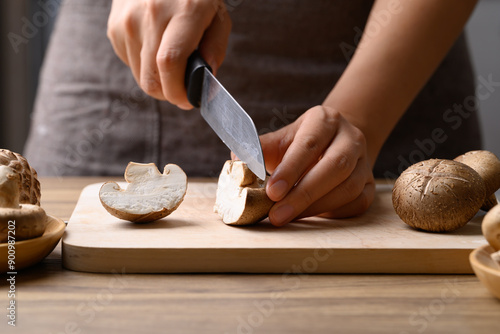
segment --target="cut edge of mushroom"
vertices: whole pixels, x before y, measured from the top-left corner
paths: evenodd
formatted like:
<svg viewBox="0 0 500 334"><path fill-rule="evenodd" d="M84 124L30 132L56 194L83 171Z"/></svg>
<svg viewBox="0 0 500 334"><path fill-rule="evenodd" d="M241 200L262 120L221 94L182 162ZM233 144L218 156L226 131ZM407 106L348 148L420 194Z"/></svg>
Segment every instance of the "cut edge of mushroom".
<svg viewBox="0 0 500 334"><path fill-rule="evenodd" d="M260 179L250 170L246 164L240 161L227 160L224 165L218 180L218 184L216 198L216 202L214 206L214 212L218 213L224 223L228 225L247 225L254 224L266 218L271 208L275 203L268 198L265 189L265 181Z"/></svg>

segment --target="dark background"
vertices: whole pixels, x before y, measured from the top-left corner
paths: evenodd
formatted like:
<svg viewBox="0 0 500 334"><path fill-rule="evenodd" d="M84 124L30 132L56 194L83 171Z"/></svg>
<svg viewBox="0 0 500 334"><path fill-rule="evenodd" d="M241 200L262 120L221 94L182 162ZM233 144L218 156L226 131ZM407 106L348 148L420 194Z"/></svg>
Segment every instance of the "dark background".
<svg viewBox="0 0 500 334"><path fill-rule="evenodd" d="M30 116L38 82L38 76L55 18L49 16L39 3L50 3L54 6L58 6L61 0L1 0L0 5L0 34L1 38L0 45L0 148L6 148L18 152L22 152L29 128ZM20 44L17 54L9 38L9 32L26 39L27 43ZM23 28L26 24L23 18L32 24L37 30L28 30L29 35L23 34ZM48 18L47 23L43 21L37 21L33 18Z"/></svg>

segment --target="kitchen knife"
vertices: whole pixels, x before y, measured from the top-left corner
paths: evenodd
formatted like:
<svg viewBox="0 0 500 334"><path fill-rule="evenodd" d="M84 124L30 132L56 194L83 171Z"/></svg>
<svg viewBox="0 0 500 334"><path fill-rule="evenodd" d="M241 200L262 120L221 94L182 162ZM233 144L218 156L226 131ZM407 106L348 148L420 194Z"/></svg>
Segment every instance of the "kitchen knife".
<svg viewBox="0 0 500 334"><path fill-rule="evenodd" d="M186 70L185 83L189 102L195 107L200 108L201 115L230 150L240 159L247 164L251 171L258 177L263 180L266 178L266 172L263 154L258 134L256 128L252 119L219 82L212 73L210 67L203 59L197 50L189 57Z"/></svg>

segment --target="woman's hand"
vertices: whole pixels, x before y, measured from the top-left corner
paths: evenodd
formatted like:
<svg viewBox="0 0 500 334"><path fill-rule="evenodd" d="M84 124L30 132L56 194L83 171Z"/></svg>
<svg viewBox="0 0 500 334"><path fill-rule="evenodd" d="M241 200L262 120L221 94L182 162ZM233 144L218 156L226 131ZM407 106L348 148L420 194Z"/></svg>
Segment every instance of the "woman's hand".
<svg viewBox="0 0 500 334"><path fill-rule="evenodd" d="M188 109L192 108L187 99L184 80L187 58L198 47L203 57L215 72L221 64L224 58L229 35L231 28L231 21L222 0L113 0L111 11L108 22L108 36L116 53L121 60L130 67L136 81L146 93L158 99L166 100L183 109Z"/></svg>
<svg viewBox="0 0 500 334"><path fill-rule="evenodd" d="M333 218L349 217L364 213L373 201L375 188L372 170L367 154L367 149L364 135L359 129L352 125L337 111L324 106L317 106L310 109L293 123L277 131L260 136L267 168L272 174L267 183L266 191L271 200L276 202L269 214L270 222L277 226L281 226L296 218L318 215Z"/></svg>

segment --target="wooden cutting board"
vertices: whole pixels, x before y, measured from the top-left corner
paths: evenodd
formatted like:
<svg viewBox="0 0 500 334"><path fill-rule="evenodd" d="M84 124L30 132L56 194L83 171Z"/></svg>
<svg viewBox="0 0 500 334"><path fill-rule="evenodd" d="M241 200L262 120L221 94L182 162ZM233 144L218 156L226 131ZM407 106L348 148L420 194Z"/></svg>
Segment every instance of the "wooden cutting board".
<svg viewBox="0 0 500 334"><path fill-rule="evenodd" d="M72 270L89 272L166 273L197 272L302 273L472 273L468 258L470 251L486 243L481 233L480 225L484 214L479 214L463 228L448 234L426 233L412 229L402 222L392 208L391 195L392 185L377 185L376 199L368 212L359 217L337 220L310 218L291 223L281 228L274 228L267 219L257 225L242 227L226 226L212 210L215 199L216 183L208 182L190 182L184 201L174 213L158 221L147 224L135 224L112 217L100 204L98 193L101 184L91 184L84 189L67 226L62 245L64 266Z"/></svg>

